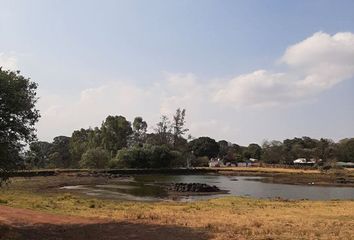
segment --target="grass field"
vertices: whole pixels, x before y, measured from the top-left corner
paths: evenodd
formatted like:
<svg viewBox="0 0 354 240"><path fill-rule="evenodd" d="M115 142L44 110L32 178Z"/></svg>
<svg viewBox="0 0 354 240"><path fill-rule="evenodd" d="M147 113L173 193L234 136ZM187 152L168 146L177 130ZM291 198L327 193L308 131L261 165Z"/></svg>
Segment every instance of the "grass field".
<svg viewBox="0 0 354 240"><path fill-rule="evenodd" d="M212 239L345 239L353 239L354 233L354 201L297 201L275 200L260 200L238 197L232 197L187 203L175 202L135 202L104 200L77 196L77 195L53 193L36 193L9 189L0 191L0 204L13 207L32 209L44 212L90 217L105 218L136 223L182 226L209 233Z"/></svg>

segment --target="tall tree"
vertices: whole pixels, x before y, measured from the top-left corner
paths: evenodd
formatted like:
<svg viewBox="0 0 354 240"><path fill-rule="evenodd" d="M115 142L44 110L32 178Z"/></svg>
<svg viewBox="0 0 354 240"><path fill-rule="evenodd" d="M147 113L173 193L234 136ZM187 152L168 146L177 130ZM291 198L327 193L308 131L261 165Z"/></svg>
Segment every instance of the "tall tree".
<svg viewBox="0 0 354 240"><path fill-rule="evenodd" d="M110 152L111 156L111 157L116 155L117 151L127 146L128 138L132 133L132 130L130 122L126 120L126 118L122 116L108 116L104 122L102 123L101 130L102 144L103 148Z"/></svg>
<svg viewBox="0 0 354 240"><path fill-rule="evenodd" d="M26 161L26 168L45 168L49 165L50 161L50 155L53 151L53 147L51 143L43 141L42 141L31 142L29 151L27 152Z"/></svg>
<svg viewBox="0 0 354 240"><path fill-rule="evenodd" d="M70 151L70 137L64 136L58 136L53 139L52 148L52 152L49 158L51 163L52 167L63 168L77 167L72 163L72 157Z"/></svg>
<svg viewBox="0 0 354 240"><path fill-rule="evenodd" d="M158 122L156 127L155 129L155 133L157 137L157 141L158 145L169 145L171 142L171 134L172 130L171 129L171 125L170 121L167 116L163 115L161 118L160 122Z"/></svg>
<svg viewBox="0 0 354 240"><path fill-rule="evenodd" d="M259 160L261 156L262 150L262 149L258 144L252 143L250 144L249 145L245 151L244 155L246 158L247 159L252 158L257 159Z"/></svg>
<svg viewBox="0 0 354 240"><path fill-rule="evenodd" d="M145 142L147 130L147 125L146 121L144 121L142 117L136 117L133 122L133 132L131 136L131 141L130 145L140 145L140 146Z"/></svg>
<svg viewBox="0 0 354 240"><path fill-rule="evenodd" d="M354 138L347 138L339 141L338 146L338 152L337 157L339 161L348 162L354 162Z"/></svg>
<svg viewBox="0 0 354 240"><path fill-rule="evenodd" d="M37 84L29 79L21 75L19 71L4 71L0 66L0 183L7 178L6 174L8 171L17 167L21 164L22 160L20 153L23 147L23 143L29 143L36 138L34 125L38 120L40 116L39 112L35 107L37 100L36 94Z"/></svg>
<svg viewBox="0 0 354 240"><path fill-rule="evenodd" d="M71 165L76 165L78 166L79 161L80 161L83 154L88 150L90 142L90 135L91 129L86 130L86 129L81 128L80 130L77 130L73 132L70 140L70 151L72 159L73 164Z"/></svg>
<svg viewBox="0 0 354 240"><path fill-rule="evenodd" d="M284 163L285 162L284 155L283 146L282 142L278 141L265 141L262 146L263 151L262 158L261 158L264 162L274 164Z"/></svg>
<svg viewBox="0 0 354 240"><path fill-rule="evenodd" d="M172 127L173 131L173 145L176 146L179 138L181 138L185 133L189 131L189 129L185 128L185 117L186 111L187 110L178 108L176 111L175 115L173 117Z"/></svg>

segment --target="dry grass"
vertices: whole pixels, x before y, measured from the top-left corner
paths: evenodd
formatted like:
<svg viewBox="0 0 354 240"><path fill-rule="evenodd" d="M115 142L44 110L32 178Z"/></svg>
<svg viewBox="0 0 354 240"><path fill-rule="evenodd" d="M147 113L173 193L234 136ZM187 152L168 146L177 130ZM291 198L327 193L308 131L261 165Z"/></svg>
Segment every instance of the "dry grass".
<svg viewBox="0 0 354 240"><path fill-rule="evenodd" d="M15 207L32 209L61 214L67 214L91 217L111 218L111 219L144 223L151 223L165 225L174 225L201 229L212 234L214 240L225 239L344 239L353 239L354 233L354 201L290 201L260 200L237 197L230 197L189 203L169 202L162 202L150 203L89 199L74 195L68 194L59 195L59 194L44 195L9 190L0 192L0 203Z"/></svg>

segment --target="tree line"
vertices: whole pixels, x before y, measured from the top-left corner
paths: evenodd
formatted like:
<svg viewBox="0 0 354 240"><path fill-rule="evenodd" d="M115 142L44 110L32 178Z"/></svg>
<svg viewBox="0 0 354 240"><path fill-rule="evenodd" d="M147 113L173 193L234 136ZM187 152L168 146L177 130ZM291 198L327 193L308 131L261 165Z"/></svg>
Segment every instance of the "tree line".
<svg viewBox="0 0 354 240"><path fill-rule="evenodd" d="M70 136L56 136L52 142L37 141L34 127L40 116L39 112L35 107L38 99L36 95L37 84L21 75L19 71L5 71L0 68L0 184L2 179L6 179L6 173L14 169L24 168L29 169L52 168L159 168L197 166L206 166L211 158L218 158L225 162L234 163L243 162L253 158L270 164L292 164L294 159L300 158L315 159L322 159L324 163L335 161L354 162L354 138L345 139L335 142L329 139L315 139L307 137L288 139L281 141L265 141L261 146L255 143L243 146L223 140L219 141L206 136L195 138L186 135L189 131L186 127L186 110L178 108L172 117L162 116L159 122L155 124L152 132L148 132L148 123L141 117L136 117L131 123L123 116L108 116L99 127L75 130ZM25 145L29 145L29 150L24 151Z"/></svg>
<svg viewBox="0 0 354 240"><path fill-rule="evenodd" d="M329 139L315 139L308 137L295 138L282 141L265 141L261 146L253 142L247 146L243 146L223 140L219 141L209 137L202 137L194 138L185 136L188 130L185 126L186 110L178 108L171 120L166 116L162 116L160 121L156 125L151 133L147 132L148 125L142 117L136 117L131 124L124 116L108 116L99 127L75 130L70 137L62 136L55 137L52 143L40 141L30 143L30 149L26 154L26 167L30 169L35 168L158 168L207 166L211 158L216 158L225 163L234 163L245 162L252 158L271 164L285 164L292 165L294 160L300 158L322 160L321 165L335 161L354 162L354 138L341 140L337 143Z"/></svg>

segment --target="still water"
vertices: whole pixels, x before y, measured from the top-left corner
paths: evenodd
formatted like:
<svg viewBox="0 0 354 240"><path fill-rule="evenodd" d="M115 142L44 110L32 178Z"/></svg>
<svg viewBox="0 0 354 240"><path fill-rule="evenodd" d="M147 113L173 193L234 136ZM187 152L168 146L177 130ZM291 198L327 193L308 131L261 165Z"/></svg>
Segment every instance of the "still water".
<svg viewBox="0 0 354 240"><path fill-rule="evenodd" d="M133 181L124 181L114 184L86 186L67 186L62 188L74 191L78 191L84 194L92 196L117 199L121 199L143 201L172 200L165 189L168 184L177 182L190 183L205 183L211 185L215 185L222 190L227 190L228 194L204 195L189 195L181 196L173 200L189 201L219 197L224 196L246 196L258 198L271 198L298 199L326 200L337 199L354 199L354 188L348 187L321 186L309 185L296 185L282 184L266 183L259 181L261 177L235 177L211 175L144 175L140 176L135 176Z"/></svg>

